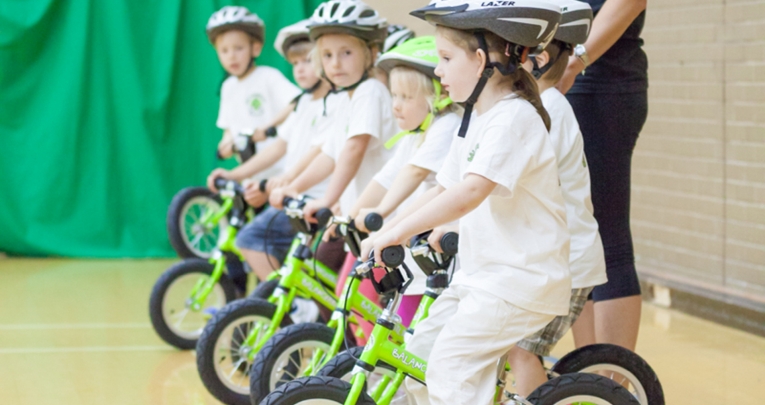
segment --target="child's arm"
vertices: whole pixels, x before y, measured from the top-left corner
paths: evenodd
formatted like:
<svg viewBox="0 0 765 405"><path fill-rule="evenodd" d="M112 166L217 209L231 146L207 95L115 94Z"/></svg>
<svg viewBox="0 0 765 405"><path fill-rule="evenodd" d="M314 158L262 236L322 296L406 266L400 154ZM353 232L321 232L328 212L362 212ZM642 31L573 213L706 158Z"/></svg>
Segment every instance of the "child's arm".
<svg viewBox="0 0 765 405"><path fill-rule="evenodd" d="M346 140L332 172L332 176L325 196L320 199L309 201L304 208L304 215L309 221L313 220L315 212L322 208L333 206L340 198L343 193L356 174L361 164L369 143L372 136L368 134L363 134L354 136ZM331 159L328 155L326 159Z"/></svg>
<svg viewBox="0 0 765 405"><path fill-rule="evenodd" d="M301 174L302 174L311 163L321 152L321 146L313 146L300 158L296 164L291 167L282 175L272 179L270 179L267 185L267 189L269 192L274 189L288 186L293 181Z"/></svg>
<svg viewBox="0 0 765 405"><path fill-rule="evenodd" d="M322 152L316 156L309 166L293 181L286 187L274 189L271 193L269 200L270 205L278 209L283 207L283 199L287 196L295 197L300 193L305 191L318 184L332 174L335 167L335 161L329 156Z"/></svg>
<svg viewBox="0 0 765 405"><path fill-rule="evenodd" d="M357 204L358 208L374 207L376 208L359 210L355 216L351 215L356 219L355 224L357 228L364 232L368 232L364 225L364 218L370 213L374 212L386 218L399 207L402 202L408 198L431 172L430 170L413 165L407 163L399 172L389 190L382 195L375 195L376 199L374 199L364 205ZM379 200L379 204L375 207L374 203ZM374 180L372 184L377 184Z"/></svg>
<svg viewBox="0 0 765 405"><path fill-rule="evenodd" d="M480 175L469 173L464 180L447 189L427 204L421 207L415 212L402 220L388 231L376 238L373 244L375 259L378 263L382 263L381 250L387 247L402 244L413 236L432 229L440 225L452 222L464 216L476 208L489 196L496 186L496 183Z"/></svg>
<svg viewBox="0 0 765 405"><path fill-rule="evenodd" d="M379 201L385 196L388 190L375 180L373 179L366 187L361 195L357 200L354 206L348 214L352 218L363 217L372 212L377 212L376 210L370 209L376 206ZM356 225L359 230L363 232L369 232L364 225L363 219L356 221Z"/></svg>
<svg viewBox="0 0 765 405"><path fill-rule="evenodd" d="M222 137L218 145L218 152L219 156L223 159L227 159L231 157L234 153L234 140L231 133L228 129L223 131Z"/></svg>
<svg viewBox="0 0 765 405"><path fill-rule="evenodd" d="M287 144L283 139L278 139L262 151L254 156L246 162L230 171L222 169L216 169L208 176L207 183L209 189L217 191L214 186L214 179L220 177L240 182L268 168L274 164L286 154Z"/></svg>
<svg viewBox="0 0 765 405"><path fill-rule="evenodd" d="M274 119L270 124L266 126L261 128L257 128L254 132L251 137L253 141L257 142L261 142L267 138L266 131L268 128L281 126L294 109L296 104L290 103L279 112Z"/></svg>

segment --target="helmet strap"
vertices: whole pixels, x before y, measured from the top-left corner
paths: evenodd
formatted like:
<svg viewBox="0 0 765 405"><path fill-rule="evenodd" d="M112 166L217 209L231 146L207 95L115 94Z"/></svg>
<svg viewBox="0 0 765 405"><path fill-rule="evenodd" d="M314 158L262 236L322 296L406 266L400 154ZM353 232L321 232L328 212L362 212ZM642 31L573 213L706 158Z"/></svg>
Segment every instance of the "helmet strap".
<svg viewBox="0 0 765 405"><path fill-rule="evenodd" d="M290 102L295 104L293 111L297 111L298 103L301 97L307 94L312 94L321 86L322 80L323 79L319 79L313 86L307 89L305 89L297 96Z"/></svg>
<svg viewBox="0 0 765 405"><path fill-rule="evenodd" d="M570 44L560 42L560 50L557 56L549 61L544 67L539 67L538 63L535 56L529 56L533 66L532 74L534 78L538 80L548 71L549 71L562 56L564 52L570 49Z"/></svg>
<svg viewBox="0 0 765 405"><path fill-rule="evenodd" d="M412 135L426 132L430 127L435 119L435 116L453 103L450 97L441 98L443 89L439 81L435 79L431 79L433 83L435 91L435 100L433 106L433 111L429 112L419 127L411 131L402 131L394 136L384 144L386 149L390 149L404 137L408 135Z"/></svg>
<svg viewBox="0 0 765 405"><path fill-rule="evenodd" d="M346 91L351 91L355 89L365 81L369 78L368 74L369 73L365 71L360 80L354 84L350 86L341 88L337 88L337 86L328 78L324 72L322 73L322 77L329 82L331 86L331 90L325 96L323 101L324 105L324 109L323 114L325 116L327 115L326 106L327 99L329 95Z"/></svg>

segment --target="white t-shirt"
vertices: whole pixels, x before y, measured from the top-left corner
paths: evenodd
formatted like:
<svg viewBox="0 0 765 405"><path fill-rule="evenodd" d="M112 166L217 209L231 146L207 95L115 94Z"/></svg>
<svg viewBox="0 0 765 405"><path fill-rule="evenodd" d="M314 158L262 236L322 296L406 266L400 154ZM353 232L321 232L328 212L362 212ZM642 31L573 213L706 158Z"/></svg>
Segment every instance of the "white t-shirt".
<svg viewBox="0 0 765 405"><path fill-rule="evenodd" d="M296 112L292 112L278 130L278 137L287 142L287 151L284 157L284 167L288 170L297 164L312 147L321 147L324 142L329 122L323 115L324 103L322 98L314 100L312 94L304 94L298 101ZM326 191L330 179L326 179L303 193L315 198L320 198Z"/></svg>
<svg viewBox="0 0 765 405"><path fill-rule="evenodd" d="M357 86L351 99L348 92L343 92L331 95L333 106L328 111L331 117L332 125L331 133L325 141L322 151L336 161L342 158L341 153L346 141L355 136L366 134L371 135L364 157L355 177L349 185L340 201L342 211L347 214L358 197L376 174L393 154L395 149L390 151L384 147L385 142L399 131L393 117L390 93L383 83L375 79L369 79Z"/></svg>
<svg viewBox="0 0 765 405"><path fill-rule="evenodd" d="M461 118L456 113L449 113L436 118L426 133L408 135L398 141L393 158L388 161L380 172L374 177L375 181L389 191L401 169L408 164L432 171L410 196L399 206L403 208L414 202L419 196L436 185L436 174L441 168L461 122ZM405 262L414 275L414 279L406 291L405 295L417 295L425 293L427 279L416 263L407 248Z"/></svg>
<svg viewBox="0 0 765 405"><path fill-rule="evenodd" d="M550 135L558 162L558 169L562 192L566 207L568 227L571 237L569 262L573 288L584 288L604 284L607 280L603 246L598 230L598 224L594 217L590 189L590 177L584 152L582 135L572 107L563 95L555 88L550 88L541 94L542 101L551 118L551 126Z"/></svg>
<svg viewBox="0 0 765 405"><path fill-rule="evenodd" d="M299 88L293 84L278 70L267 66L257 66L254 71L243 79L232 76L225 80L221 89L221 98L218 118L216 124L218 128L230 131L234 134L241 133L252 133L258 128L264 127L270 124L279 112L283 110L292 100L300 94ZM269 178L280 174L284 163L280 160L275 165L256 176L258 179ZM262 142L257 143L258 150L263 150L274 140L268 139Z"/></svg>
<svg viewBox="0 0 765 405"><path fill-rule="evenodd" d="M523 309L540 313L558 315L568 315L571 285L569 270L569 235L566 221L565 204L560 190L555 154L547 131L535 108L528 102L510 94L480 116L474 112L465 138L455 138L449 154L436 180L445 188L452 187L470 174L476 174L498 183L490 195L475 209L459 220L460 233L459 246L461 271L455 273L453 282L481 289Z"/></svg>

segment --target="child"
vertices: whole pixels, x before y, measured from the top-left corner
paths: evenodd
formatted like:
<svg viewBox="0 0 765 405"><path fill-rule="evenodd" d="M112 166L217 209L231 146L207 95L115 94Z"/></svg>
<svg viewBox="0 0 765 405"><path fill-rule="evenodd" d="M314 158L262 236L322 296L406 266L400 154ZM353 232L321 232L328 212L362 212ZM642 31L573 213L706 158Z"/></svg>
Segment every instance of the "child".
<svg viewBox="0 0 765 405"><path fill-rule="evenodd" d="M215 169L207 178L208 187L215 191L214 180L219 177L242 181L266 170L282 158L285 162L286 173L267 180L266 190L290 181L299 175L316 155L320 152L326 130L327 120L323 118L323 100L330 90L330 84L317 76L311 61L310 54L314 46L308 35L308 19L281 29L275 44L276 50L292 64L294 78L304 91L296 100L294 110L278 130L278 135L270 145L254 157L233 170ZM238 233L237 243L248 263L258 277L263 280L284 261L295 234L287 216L283 211L268 207ZM311 321L315 319L318 308L306 300L296 299L296 311L291 314L293 322ZM268 195L260 189L259 182L249 182L246 186L245 198L250 205L263 206ZM340 264L327 255L332 256L330 246L324 245L318 255L327 266L338 268ZM322 196L328 182L324 181L308 190L307 195Z"/></svg>
<svg viewBox="0 0 765 405"><path fill-rule="evenodd" d="M549 42L560 19L560 7L540 2L477 2L436 1L412 14L437 25L436 41L439 57L436 73L454 101L465 102L466 108L462 126L437 179L439 185L418 198L416 211L406 216L399 215L372 242L377 262L384 247L401 244L414 235L459 218L461 270L456 273L450 286L431 307L429 317L418 326L407 349L427 360L426 387L410 379L405 384L419 404L488 404L494 396L497 361L517 342L547 325L555 316L567 314L571 284L568 266L569 242L564 203L559 187L556 158L548 134L549 118L541 103L534 78L520 67L529 50Z"/></svg>
<svg viewBox="0 0 765 405"><path fill-rule="evenodd" d="M433 36L412 39L384 54L378 62L378 68L390 75L390 83L393 102L393 112L399 126L403 131L390 140L385 146L390 149L395 143L397 149L394 155L366 188L350 213L355 219L355 226L366 233L364 219L371 212L379 213L383 218L390 216L401 204L407 205L424 192L436 185L435 173L441 168L461 118L454 112L457 108L444 92L434 72L438 59ZM408 288L398 312L404 324L409 325L425 289L425 275L418 270L415 262L407 254L407 265L413 269L414 281ZM374 207L361 209L364 205Z"/></svg>
<svg viewBox="0 0 765 405"><path fill-rule="evenodd" d="M311 37L316 43L313 59L322 75L338 90L328 98L334 100L334 111L328 112L333 128L320 153L306 170L286 187L274 190L270 197L270 204L280 208L285 195L296 196L331 175L326 193L320 198L308 202L304 210L305 217L312 221L316 211L325 207L332 207L340 201L341 211L348 214L359 193L368 184L393 153L382 146L397 132L391 109L390 95L384 84L376 80L368 78L378 51L387 34L387 22L377 12L361 1L347 0L333 0L321 4L315 11L309 28Z"/></svg>
<svg viewBox="0 0 765 405"><path fill-rule="evenodd" d="M221 89L221 99L219 113L216 125L223 130L223 135L218 147L218 152L221 157L226 158L232 155L237 134L252 134L253 141L257 142L261 148L267 146L271 141L265 139L267 128L272 128L283 120L284 115L282 111L287 109L290 102L299 94L299 90L274 68L256 65L255 61L262 51L265 34L264 21L244 7L226 6L212 15L207 24L206 30L209 40L215 48L220 62L230 77L225 80ZM275 165L270 169L260 174L266 179L280 173L281 165Z"/></svg>
<svg viewBox="0 0 765 405"><path fill-rule="evenodd" d="M529 58L523 67L536 77L543 104L551 118L550 136L558 162L558 169L563 197L565 201L568 227L571 237L569 262L572 279L572 288L568 314L557 317L543 329L519 342L510 352L509 360L515 379L515 387L518 394L525 397L540 385L548 380L539 357L547 356L558 341L571 327L581 312L589 294L593 287L606 282L604 251L593 212L590 193L590 180L583 147L583 139L572 108L564 97L555 87L565 71L571 51L575 45L586 42L593 12L587 3L570 0L546 0L561 6L562 12L560 25L552 41L539 56Z"/></svg>

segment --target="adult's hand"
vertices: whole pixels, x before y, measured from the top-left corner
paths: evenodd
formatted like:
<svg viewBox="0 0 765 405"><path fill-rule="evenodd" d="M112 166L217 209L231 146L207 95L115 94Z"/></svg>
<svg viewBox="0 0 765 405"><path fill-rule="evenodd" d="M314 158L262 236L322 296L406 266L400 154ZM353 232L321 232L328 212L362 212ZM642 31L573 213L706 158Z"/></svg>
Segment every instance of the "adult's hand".
<svg viewBox="0 0 765 405"><path fill-rule="evenodd" d="M561 79L556 86L556 87L562 94L566 94L570 89L573 85L575 81L577 76L583 71L585 67L582 61L578 58L572 55L569 59L568 64Z"/></svg>

